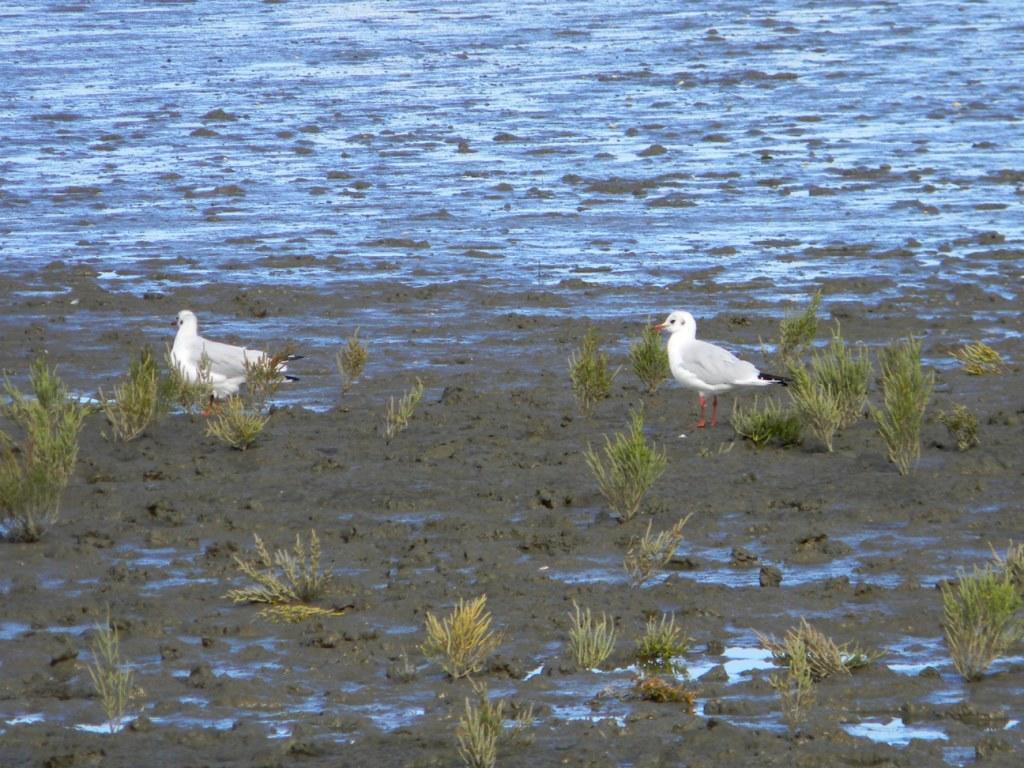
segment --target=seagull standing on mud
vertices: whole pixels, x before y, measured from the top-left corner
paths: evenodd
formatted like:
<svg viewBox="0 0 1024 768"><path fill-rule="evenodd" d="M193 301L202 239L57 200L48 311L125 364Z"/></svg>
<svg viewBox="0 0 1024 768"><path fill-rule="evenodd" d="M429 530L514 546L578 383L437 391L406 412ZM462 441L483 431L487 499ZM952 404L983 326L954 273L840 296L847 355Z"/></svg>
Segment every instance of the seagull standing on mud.
<svg viewBox="0 0 1024 768"><path fill-rule="evenodd" d="M178 328L171 352L171 359L187 381L195 383L200 380L205 358L209 367L208 376L213 388L213 396L219 399L236 394L247 377L247 366L277 359L262 351L209 340L198 335L198 319L192 311L183 310L178 313L176 323ZM299 356L289 355L279 359L277 370L281 374L287 369L284 360L298 360ZM285 380L296 381L295 377L285 376Z"/></svg>
<svg viewBox="0 0 1024 768"><path fill-rule="evenodd" d="M705 418L706 395L710 393L712 397L711 427L717 426L717 395L741 387L760 387L778 384L786 386L788 380L784 377L760 372L753 364L739 359L726 349L710 343L696 339L696 324L692 315L685 311L674 311L661 323L653 327L656 331L669 331L667 350L671 373L683 387L697 391L699 395L700 417L695 427L702 428L706 427Z"/></svg>

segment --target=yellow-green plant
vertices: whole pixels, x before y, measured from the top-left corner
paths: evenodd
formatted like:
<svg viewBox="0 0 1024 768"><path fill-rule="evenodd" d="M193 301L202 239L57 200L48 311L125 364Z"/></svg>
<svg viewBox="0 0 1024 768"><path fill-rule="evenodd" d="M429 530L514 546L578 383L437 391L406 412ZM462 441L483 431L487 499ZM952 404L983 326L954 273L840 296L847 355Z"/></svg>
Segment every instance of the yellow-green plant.
<svg viewBox="0 0 1024 768"><path fill-rule="evenodd" d="M390 442L396 435L407 428L422 397L424 389L422 381L418 378L415 383L397 402L393 396L389 400L385 413L383 433L386 441Z"/></svg>
<svg viewBox="0 0 1024 768"><path fill-rule="evenodd" d="M505 705L503 699L491 702L488 696L486 687L481 686L478 691L479 699L478 705L474 706L469 697L465 701L465 708L456 728L456 735L459 756L467 768L493 768L497 760L499 738L502 733L503 714Z"/></svg>
<svg viewBox="0 0 1024 768"><path fill-rule="evenodd" d="M645 533L641 536L632 540L625 556L623 564L632 586L641 586L652 578L658 570L666 565L672 557L683 538L683 528L692 515L692 513L678 521L669 529L652 534L652 522L649 521Z"/></svg>
<svg viewBox="0 0 1024 768"><path fill-rule="evenodd" d="M425 626L427 637L421 648L425 656L438 662L449 675L455 679L471 675L479 671L487 658L501 643L503 637L491 629L492 616L486 608L486 594L467 602L460 599L449 615L441 620L431 613L427 613Z"/></svg>
<svg viewBox="0 0 1024 768"><path fill-rule="evenodd" d="M343 383L343 391L347 392L355 381L362 375L368 358L368 348L358 339L359 329L358 327L352 336L348 338L345 346L336 353L336 364Z"/></svg>
<svg viewBox="0 0 1024 768"><path fill-rule="evenodd" d="M612 372L609 367L607 355L600 351L598 335L594 327L589 327L578 349L571 354L568 360L571 386L582 413L587 416L597 402L609 396L612 383L619 370Z"/></svg>
<svg viewBox="0 0 1024 768"><path fill-rule="evenodd" d="M613 440L605 436L604 458L589 446L584 453L584 457L598 483L599 489L611 508L618 513L622 521L629 521L639 512L648 491L665 470L667 463L666 453L653 443L649 443L643 433L643 410L631 410L629 434L617 433Z"/></svg>
<svg viewBox="0 0 1024 768"><path fill-rule="evenodd" d="M287 360L291 359L291 353L287 350L282 352L267 354L255 359L246 358L244 362L245 376L245 392L251 411L262 412L269 399L273 397L286 378L282 371Z"/></svg>
<svg viewBox="0 0 1024 768"><path fill-rule="evenodd" d="M97 624L95 628L95 636L90 648L93 659L92 663L87 665L87 669L106 716L109 732L114 733L121 729L126 713L141 694L140 690L135 687L133 672L121 659L118 630L110 624L109 614L105 625Z"/></svg>
<svg viewBox="0 0 1024 768"><path fill-rule="evenodd" d="M0 430L0 514L12 540L35 541L59 519L61 498L73 472L78 452L78 436L90 409L72 399L55 370L47 366L45 358L40 357L31 364L30 379L35 398L30 400L7 380L4 386L10 402L2 410L21 428L23 435L19 443Z"/></svg>
<svg viewBox="0 0 1024 768"><path fill-rule="evenodd" d="M146 347L131 365L126 378L114 387L112 398L107 398L101 388L99 395L101 406L112 428L115 439L127 442L137 437L166 411L168 392L167 385L163 383L155 360L150 350Z"/></svg>
<svg viewBox="0 0 1024 768"><path fill-rule="evenodd" d="M817 333L818 323L817 314L822 301L822 294L820 290L815 293L810 302L804 309L786 314L779 324L779 341L777 347L776 356L779 363L785 370L791 367L800 357L813 341Z"/></svg>
<svg viewBox="0 0 1024 768"><path fill-rule="evenodd" d="M301 535L297 533L292 550L278 549L272 553L260 537L254 534L255 546L255 559L246 559L235 555L234 560L239 570L255 584L230 591L225 596L236 603L255 603L269 606L260 613L266 618L277 621L295 622L321 615L338 615L340 611L308 605L324 596L332 579L331 573L320 570L320 562L322 553L319 539L315 530L311 530L308 545L303 543Z"/></svg>
<svg viewBox="0 0 1024 768"><path fill-rule="evenodd" d="M1024 600L1009 570L991 564L970 571L959 570L957 583L942 588L944 615L943 624L947 643L956 669L968 681L979 680L994 660L1003 654L1024 635L1024 625L1016 615Z"/></svg>
<svg viewBox="0 0 1024 768"><path fill-rule="evenodd" d="M242 398L237 396L231 396L218 406L214 414L207 423L206 435L215 438L235 449L244 451L254 443L263 430L270 417L248 407Z"/></svg>
<svg viewBox="0 0 1024 768"><path fill-rule="evenodd" d="M865 652L858 647L847 643L839 646L833 640L801 618L800 624L788 630L782 642L761 633L756 633L762 646L771 652L775 661L780 664L792 665L791 648L802 648L805 658L800 661L804 661L808 666L812 680L816 682L833 675L848 675L853 670L864 666L876 660L882 655L878 652Z"/></svg>
<svg viewBox="0 0 1024 768"><path fill-rule="evenodd" d="M654 676L646 676L637 679L634 690L637 696L642 699L659 703L680 703L685 705L688 714L693 714L696 701L696 692L685 685Z"/></svg>
<svg viewBox="0 0 1024 768"><path fill-rule="evenodd" d="M956 440L958 450L962 452L979 445L980 441L978 435L978 421L976 417L966 406L959 404L954 404L951 412L940 411L938 419L947 429L951 437Z"/></svg>
<svg viewBox="0 0 1024 768"><path fill-rule="evenodd" d="M644 385L648 394L653 394L668 377L670 373L668 356L666 347L661 341L659 332L655 330L649 323L645 326L639 339L631 345L629 354L632 367L634 372Z"/></svg>
<svg viewBox="0 0 1024 768"><path fill-rule="evenodd" d="M674 614L662 614L660 619L649 618L644 633L637 642L636 659L642 667L667 670L675 670L678 666L674 659L683 655L688 651L691 639L684 635L680 627L676 625Z"/></svg>
<svg viewBox="0 0 1024 768"><path fill-rule="evenodd" d="M756 395L751 406L745 408L738 399L734 401L731 419L731 425L736 433L749 440L759 449L773 440L784 446L794 445L800 442L801 437L800 418L794 413L784 409L772 398L767 398L762 407Z"/></svg>
<svg viewBox="0 0 1024 768"><path fill-rule="evenodd" d="M614 650L616 639L616 632L612 620L603 613L598 619L592 615L590 609L583 610L574 602L574 612L569 614L570 620L569 642L568 647L570 654L578 666L587 669L595 669L605 662Z"/></svg>
<svg viewBox="0 0 1024 768"><path fill-rule="evenodd" d="M814 701L813 678L805 640L799 634L787 634L785 646L785 656L788 661L786 674L772 674L769 678L769 684L779 695L783 715L792 730L797 727Z"/></svg>
<svg viewBox="0 0 1024 768"><path fill-rule="evenodd" d="M912 470L920 455L920 433L926 409L934 387L934 372L924 372L921 362L921 343L912 337L904 342L892 345L880 351L884 409L871 408L872 415L887 446L890 460L897 465L901 475L907 475Z"/></svg>
<svg viewBox="0 0 1024 768"><path fill-rule="evenodd" d="M1024 543L1015 544L1011 539L1005 556L1001 556L993 550L993 562L996 567L1006 573L1024 598Z"/></svg>
<svg viewBox="0 0 1024 768"><path fill-rule="evenodd" d="M960 362L965 372L971 375L987 375L1003 373L1006 369L1001 356L996 350L981 341L973 344L969 344L953 352L952 356Z"/></svg>

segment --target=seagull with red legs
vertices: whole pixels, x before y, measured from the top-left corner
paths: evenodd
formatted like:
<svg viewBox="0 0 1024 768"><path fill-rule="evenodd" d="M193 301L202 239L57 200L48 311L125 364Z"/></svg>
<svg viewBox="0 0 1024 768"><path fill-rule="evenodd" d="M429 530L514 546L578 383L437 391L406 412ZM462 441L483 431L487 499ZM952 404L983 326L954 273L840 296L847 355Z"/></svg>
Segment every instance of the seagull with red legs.
<svg viewBox="0 0 1024 768"><path fill-rule="evenodd" d="M697 391L699 395L700 417L695 427L705 428L706 397L710 394L712 398L711 427L717 426L717 395L739 388L779 385L786 386L788 378L761 372L751 363L741 360L724 348L696 339L696 324L693 315L685 311L672 311L663 323L654 326L655 330L668 332L667 352L672 375L683 387Z"/></svg>

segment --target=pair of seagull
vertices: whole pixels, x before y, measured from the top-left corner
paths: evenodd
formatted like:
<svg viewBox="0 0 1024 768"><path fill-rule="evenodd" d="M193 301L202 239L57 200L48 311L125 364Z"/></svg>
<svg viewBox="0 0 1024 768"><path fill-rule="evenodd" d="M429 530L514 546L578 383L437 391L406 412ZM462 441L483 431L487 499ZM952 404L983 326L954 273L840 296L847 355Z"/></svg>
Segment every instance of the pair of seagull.
<svg viewBox="0 0 1024 768"><path fill-rule="evenodd" d="M787 385L784 377L760 372L753 364L739 359L722 347L696 339L696 321L688 311L674 311L654 329L669 332L667 347L671 373L683 387L698 391L701 416L695 426L703 429L706 425L705 415L707 394L712 396L711 427L716 426L718 395L739 388L768 386L778 384ZM235 394L246 379L248 368L255 363L261 363L269 358L266 352L209 340L199 335L197 315L188 310L182 310L177 317L178 328L171 353L172 360L188 381L199 381L205 361L215 397L222 398ZM283 374L287 367L282 363L277 370Z"/></svg>

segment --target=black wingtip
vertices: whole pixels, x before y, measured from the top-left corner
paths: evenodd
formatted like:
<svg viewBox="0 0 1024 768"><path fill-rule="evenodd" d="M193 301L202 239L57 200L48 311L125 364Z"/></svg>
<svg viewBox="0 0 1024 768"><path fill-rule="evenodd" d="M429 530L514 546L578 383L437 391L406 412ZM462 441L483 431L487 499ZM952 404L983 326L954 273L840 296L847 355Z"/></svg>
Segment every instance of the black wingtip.
<svg viewBox="0 0 1024 768"><path fill-rule="evenodd" d="M790 379L786 377L765 373L758 373L758 379L761 380L780 383L783 386L788 386Z"/></svg>
<svg viewBox="0 0 1024 768"><path fill-rule="evenodd" d="M286 375L284 375L284 380L291 382L295 382L300 380L299 378L291 375Z"/></svg>

